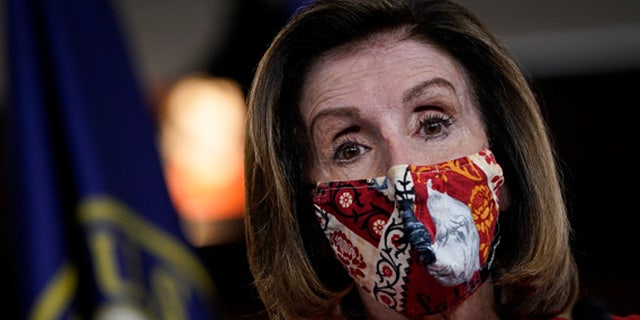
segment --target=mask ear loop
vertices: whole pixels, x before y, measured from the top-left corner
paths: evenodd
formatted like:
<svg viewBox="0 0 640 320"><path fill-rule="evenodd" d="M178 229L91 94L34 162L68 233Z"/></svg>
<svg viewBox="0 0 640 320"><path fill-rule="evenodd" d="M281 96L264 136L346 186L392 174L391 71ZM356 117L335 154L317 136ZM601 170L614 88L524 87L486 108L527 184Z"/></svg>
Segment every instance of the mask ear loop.
<svg viewBox="0 0 640 320"><path fill-rule="evenodd" d="M494 238L491 244L489 253L485 265L480 269L481 276L483 281L487 279L492 269L493 264L494 264L496 248L497 248L501 240L500 223L496 222L494 234Z"/></svg>

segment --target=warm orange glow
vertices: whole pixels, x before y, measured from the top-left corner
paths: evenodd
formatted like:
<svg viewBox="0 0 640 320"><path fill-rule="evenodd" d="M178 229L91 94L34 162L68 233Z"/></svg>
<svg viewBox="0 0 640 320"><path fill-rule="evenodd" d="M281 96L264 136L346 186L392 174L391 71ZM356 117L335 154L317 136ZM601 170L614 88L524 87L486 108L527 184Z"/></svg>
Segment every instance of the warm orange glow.
<svg viewBox="0 0 640 320"><path fill-rule="evenodd" d="M245 107L244 95L240 87L233 81L228 79L198 76L190 76L179 81L169 92L162 110L160 126L160 146L163 157L168 188L175 204L182 217L191 222L210 222L242 217L244 213L243 156Z"/></svg>

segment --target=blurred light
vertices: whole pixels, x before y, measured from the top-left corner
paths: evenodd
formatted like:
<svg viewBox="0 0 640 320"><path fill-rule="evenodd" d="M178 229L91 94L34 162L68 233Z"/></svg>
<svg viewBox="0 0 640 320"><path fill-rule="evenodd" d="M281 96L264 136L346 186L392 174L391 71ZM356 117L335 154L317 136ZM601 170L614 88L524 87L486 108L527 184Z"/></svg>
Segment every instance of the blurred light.
<svg viewBox="0 0 640 320"><path fill-rule="evenodd" d="M168 188L177 209L188 226L187 232L195 244L205 244L221 241L209 238L223 236L219 230L215 235L205 226L217 223L226 223L244 217L244 166L243 157L244 139L245 101L243 91L235 81L225 78L218 78L199 75L192 75L179 80L168 92L160 114L160 147L163 158ZM229 228L225 228L227 237Z"/></svg>

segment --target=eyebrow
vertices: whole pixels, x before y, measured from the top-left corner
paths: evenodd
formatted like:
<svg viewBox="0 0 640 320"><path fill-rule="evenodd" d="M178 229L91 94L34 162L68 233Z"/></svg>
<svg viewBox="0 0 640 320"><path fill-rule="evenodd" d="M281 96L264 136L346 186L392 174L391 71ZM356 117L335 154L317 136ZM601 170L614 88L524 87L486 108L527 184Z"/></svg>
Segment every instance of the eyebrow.
<svg viewBox="0 0 640 320"><path fill-rule="evenodd" d="M315 125L320 119L328 117L345 117L360 118L360 113L359 109L353 106L346 106L348 107L343 107L327 109L320 111L313 119L310 125L310 130L311 136L313 136Z"/></svg>
<svg viewBox="0 0 640 320"><path fill-rule="evenodd" d="M441 77L437 77L422 82L404 92L402 102L406 103L417 97L427 88L440 86L447 87L455 93L456 91L454 85L449 81ZM310 125L310 132L313 137L315 125L320 119L327 117L346 117L359 118L361 117L360 110L353 106L346 106L348 107L343 107L327 109L320 111L313 119Z"/></svg>
<svg viewBox="0 0 640 320"><path fill-rule="evenodd" d="M439 77L435 77L437 78L430 79L420 83L417 85L407 90L404 94L402 99L403 103L407 103L421 94L426 88L434 86L442 86L450 88L455 94L456 90L454 85L446 79Z"/></svg>

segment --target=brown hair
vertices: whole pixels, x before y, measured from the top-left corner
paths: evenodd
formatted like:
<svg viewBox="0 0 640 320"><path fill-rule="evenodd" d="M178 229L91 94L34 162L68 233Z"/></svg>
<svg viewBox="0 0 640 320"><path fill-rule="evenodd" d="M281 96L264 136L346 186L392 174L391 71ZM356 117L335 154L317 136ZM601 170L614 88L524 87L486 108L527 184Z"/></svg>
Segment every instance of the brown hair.
<svg viewBox="0 0 640 320"><path fill-rule="evenodd" d="M260 62L250 91L245 156L246 209L246 235L249 262L258 291L272 319L347 317L340 306L353 283L336 262L316 223L304 174L308 141L299 118L298 100L306 75L319 56L337 47L348 45L378 33L405 30L407 38L427 40L443 49L464 67L479 106L492 149L503 169L510 199L510 208L500 216L501 243L498 248L492 275L496 288L498 313L505 318L546 318L569 309L578 295L578 274L569 244L570 232L561 182L549 134L538 104L526 79L506 49L473 14L454 2L446 1L377 0L369 1L335 0L316 0L295 15L275 38Z"/></svg>

